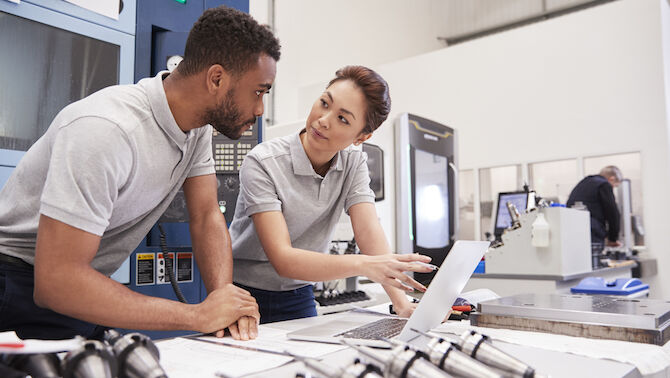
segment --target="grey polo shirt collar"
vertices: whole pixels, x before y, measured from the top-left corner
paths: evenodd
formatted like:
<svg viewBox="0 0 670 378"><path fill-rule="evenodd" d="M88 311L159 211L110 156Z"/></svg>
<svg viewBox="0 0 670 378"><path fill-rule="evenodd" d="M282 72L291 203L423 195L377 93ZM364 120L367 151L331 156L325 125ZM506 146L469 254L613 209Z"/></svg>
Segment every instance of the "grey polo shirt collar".
<svg viewBox="0 0 670 378"><path fill-rule="evenodd" d="M300 139L300 135L307 131L303 128L300 132L295 134L290 140L290 154L292 162L294 175L312 176L318 178L323 178L316 173L311 164ZM332 160L328 173L332 170L343 171L343 167L340 150Z"/></svg>
<svg viewBox="0 0 670 378"><path fill-rule="evenodd" d="M179 128L172 114L168 104L162 81L170 73L167 71L162 71L149 81L146 89L149 95L148 96L152 112L158 124L164 131L175 143L183 152L186 147L186 143L193 135L193 129L186 133Z"/></svg>

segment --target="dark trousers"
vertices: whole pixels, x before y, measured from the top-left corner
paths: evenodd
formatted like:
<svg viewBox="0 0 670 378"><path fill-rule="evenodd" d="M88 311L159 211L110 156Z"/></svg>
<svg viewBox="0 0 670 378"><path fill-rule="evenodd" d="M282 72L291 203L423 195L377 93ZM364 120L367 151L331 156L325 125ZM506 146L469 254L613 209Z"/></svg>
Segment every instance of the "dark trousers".
<svg viewBox="0 0 670 378"><path fill-rule="evenodd" d="M260 324L280 321L317 316L313 291L313 286L309 285L298 289L286 291L268 291L245 286L236 283L236 285L250 292L256 300L258 304L261 317Z"/></svg>
<svg viewBox="0 0 670 378"><path fill-rule="evenodd" d="M63 315L50 310L38 307L33 300L34 278L34 271L32 265L25 263L0 261L0 331L15 331L18 337L25 339L47 339L51 340L66 339L79 335L86 338L101 339L104 332L107 328L99 326ZM71 295L77 295L77 288L72 288Z"/></svg>

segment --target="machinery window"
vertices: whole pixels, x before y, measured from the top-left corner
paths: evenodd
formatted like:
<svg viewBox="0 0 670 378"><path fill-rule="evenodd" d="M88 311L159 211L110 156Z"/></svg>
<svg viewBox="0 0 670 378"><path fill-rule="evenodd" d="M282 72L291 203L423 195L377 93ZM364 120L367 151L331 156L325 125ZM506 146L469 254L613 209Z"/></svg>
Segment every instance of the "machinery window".
<svg viewBox="0 0 670 378"><path fill-rule="evenodd" d="M546 199L564 204L566 203L571 191L581 178L578 173L578 166L577 159L567 159L558 161L538 162L528 164L530 188L536 191L538 195Z"/></svg>
<svg viewBox="0 0 670 378"><path fill-rule="evenodd" d="M495 215L494 207L498 193L522 190L525 182L524 177L528 177L529 188L536 191L537 195L552 201L565 204L572 189L585 176L599 173L602 168L608 165L614 165L620 168L625 179L630 180L631 196L632 230L635 239L634 244L638 246L644 245L643 206L641 163L641 155L638 151L606 155L574 158L551 161L462 170L459 176L459 239L472 239L485 240L490 239L493 228L492 219ZM623 203L620 189L613 191L619 205ZM479 203L475 201L477 190L479 194ZM475 217L479 209L479 218ZM479 181L477 186L476 177Z"/></svg>
<svg viewBox="0 0 670 378"><path fill-rule="evenodd" d="M475 194L474 172L473 168L468 170L459 171L458 185L459 183L458 194L459 198L458 202L459 210L459 229L457 239L466 240L475 240L475 216L474 212Z"/></svg>
<svg viewBox="0 0 670 378"><path fill-rule="evenodd" d="M46 130L55 116L63 107L100 89L119 82L119 46L0 11L0 52L0 66L6 68L0 75L0 88L7 89L0 92L0 149L26 151Z"/></svg>

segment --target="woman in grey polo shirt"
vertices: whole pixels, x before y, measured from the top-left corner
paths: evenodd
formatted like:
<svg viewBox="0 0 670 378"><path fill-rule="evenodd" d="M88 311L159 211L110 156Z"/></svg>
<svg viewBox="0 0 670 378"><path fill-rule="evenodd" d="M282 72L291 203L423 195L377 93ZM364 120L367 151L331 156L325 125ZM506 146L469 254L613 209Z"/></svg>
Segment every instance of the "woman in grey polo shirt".
<svg viewBox="0 0 670 378"><path fill-rule="evenodd" d="M250 291L257 300L263 323L316 315L311 283L353 276L365 276L383 285L399 315L408 317L415 307L406 299L404 291L417 289L425 292L425 287L408 276L403 271L428 272L432 270L417 263L430 261L428 256L392 254L376 213L373 193L369 186L369 178L365 155L350 145L361 145L387 117L390 110L390 100L388 86L384 79L374 71L362 66L348 66L339 70L312 107L304 129L298 133L259 144L246 157L240 171L241 184L234 219L230 227L234 260L234 283ZM340 217L342 208L350 215L356 241L363 255L325 255L334 228Z"/></svg>

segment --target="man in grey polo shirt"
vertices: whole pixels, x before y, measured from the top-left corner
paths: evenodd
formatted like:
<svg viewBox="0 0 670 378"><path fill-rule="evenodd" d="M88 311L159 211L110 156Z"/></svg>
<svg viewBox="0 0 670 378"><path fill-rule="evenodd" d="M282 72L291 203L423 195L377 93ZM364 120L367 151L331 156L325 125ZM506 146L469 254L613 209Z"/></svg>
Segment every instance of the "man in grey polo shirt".
<svg viewBox="0 0 670 378"><path fill-rule="evenodd" d="M173 73L164 72L133 85L109 87L64 108L56 117L43 137L34 144L16 168L0 195L0 331L13 330L22 338L58 339L76 336L99 337L104 327L163 330L191 330L221 334L228 327L236 338L256 337L257 303L249 293L232 285L232 261L229 233L216 201L216 182L211 152L211 124L217 131L236 139L264 112L262 98L274 81L280 46L268 29L258 24L247 14L225 7L206 10L194 25L186 45L184 59ZM119 267L159 218L182 186L188 207L194 252L209 295L202 303L193 305L137 294L107 277Z"/></svg>

